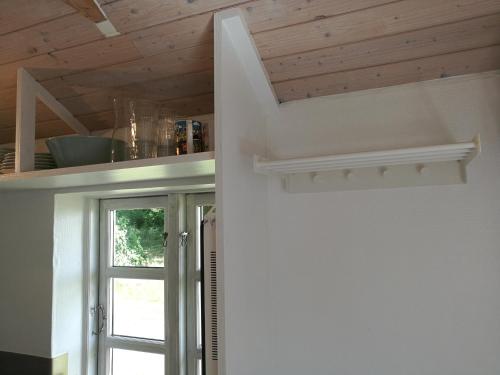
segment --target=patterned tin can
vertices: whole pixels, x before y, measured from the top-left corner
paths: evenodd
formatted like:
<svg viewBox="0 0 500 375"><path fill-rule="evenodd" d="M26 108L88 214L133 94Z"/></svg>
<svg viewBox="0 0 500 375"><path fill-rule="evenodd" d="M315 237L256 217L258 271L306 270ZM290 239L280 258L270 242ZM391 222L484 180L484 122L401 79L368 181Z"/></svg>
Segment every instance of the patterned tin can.
<svg viewBox="0 0 500 375"><path fill-rule="evenodd" d="M203 130L202 123L198 121L192 120L178 120L175 127L176 131L176 151L177 155L201 152L203 151Z"/></svg>

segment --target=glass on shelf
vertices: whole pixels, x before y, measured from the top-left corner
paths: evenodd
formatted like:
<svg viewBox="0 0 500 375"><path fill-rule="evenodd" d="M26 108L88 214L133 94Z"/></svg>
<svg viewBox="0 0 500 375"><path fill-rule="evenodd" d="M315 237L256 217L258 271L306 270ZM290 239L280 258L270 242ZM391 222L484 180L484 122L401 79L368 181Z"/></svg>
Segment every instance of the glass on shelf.
<svg viewBox="0 0 500 375"><path fill-rule="evenodd" d="M115 124L113 134L112 161L116 161L151 158L157 157L195 153L209 150L210 136L207 125L199 121L188 119L182 119L176 120L175 112L159 101L123 96L119 96L114 99Z"/></svg>
<svg viewBox="0 0 500 375"><path fill-rule="evenodd" d="M158 141L157 136L159 107L157 103L150 100L125 97L116 97L114 101L115 123L113 133L113 138L112 161L141 159L157 157L158 147Z"/></svg>
<svg viewBox="0 0 500 375"><path fill-rule="evenodd" d="M160 106L159 110L158 121L158 157L176 155L176 143L175 120L175 112L164 106Z"/></svg>

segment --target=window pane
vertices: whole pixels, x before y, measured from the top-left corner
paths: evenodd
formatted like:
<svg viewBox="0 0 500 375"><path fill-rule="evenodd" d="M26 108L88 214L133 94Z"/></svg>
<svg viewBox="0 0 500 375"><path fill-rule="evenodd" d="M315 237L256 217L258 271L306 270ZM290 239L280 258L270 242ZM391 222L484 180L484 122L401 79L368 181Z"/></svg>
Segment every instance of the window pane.
<svg viewBox="0 0 500 375"><path fill-rule="evenodd" d="M120 266L143 267L164 267L164 256L163 237L165 225L165 214L164 209L160 208L146 209L120 210L114 211L113 246L113 266Z"/></svg>
<svg viewBox="0 0 500 375"><path fill-rule="evenodd" d="M112 349L112 375L164 375L164 355L158 354L127 350L117 349Z"/></svg>
<svg viewBox="0 0 500 375"><path fill-rule="evenodd" d="M137 337L160 340L164 340L164 282L161 280L117 279L112 279L113 309L113 335Z"/></svg>

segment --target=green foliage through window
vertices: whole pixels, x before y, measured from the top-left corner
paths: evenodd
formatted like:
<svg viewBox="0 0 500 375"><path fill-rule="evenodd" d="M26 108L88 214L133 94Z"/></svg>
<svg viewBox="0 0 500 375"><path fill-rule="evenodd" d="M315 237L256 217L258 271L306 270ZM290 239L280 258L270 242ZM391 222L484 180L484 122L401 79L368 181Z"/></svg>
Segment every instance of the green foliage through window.
<svg viewBox="0 0 500 375"><path fill-rule="evenodd" d="M160 267L164 265L164 249L163 244L164 222L164 209L160 208L146 209L118 210L115 214L114 247L114 265L119 266Z"/></svg>

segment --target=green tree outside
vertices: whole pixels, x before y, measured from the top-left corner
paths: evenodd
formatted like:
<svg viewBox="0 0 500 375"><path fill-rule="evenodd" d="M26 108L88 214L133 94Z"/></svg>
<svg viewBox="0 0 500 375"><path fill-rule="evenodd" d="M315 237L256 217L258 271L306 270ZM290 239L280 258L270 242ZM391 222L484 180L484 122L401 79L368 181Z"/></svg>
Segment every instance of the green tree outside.
<svg viewBox="0 0 500 375"><path fill-rule="evenodd" d="M164 249L163 245L164 223L164 209L158 208L146 209L120 210L116 211L114 238L114 266L162 267L164 264Z"/></svg>

